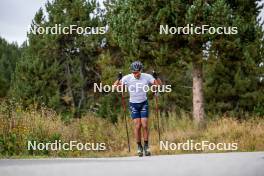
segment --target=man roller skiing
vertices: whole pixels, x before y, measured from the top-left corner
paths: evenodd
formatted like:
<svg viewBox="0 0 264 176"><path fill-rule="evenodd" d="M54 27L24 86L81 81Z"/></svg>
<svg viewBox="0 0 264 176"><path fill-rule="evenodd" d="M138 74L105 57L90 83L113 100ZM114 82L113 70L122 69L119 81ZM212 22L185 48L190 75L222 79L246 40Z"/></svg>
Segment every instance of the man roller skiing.
<svg viewBox="0 0 264 176"><path fill-rule="evenodd" d="M123 78L120 74L118 80L113 84L117 86L119 85L123 85L127 86L129 93L130 97L129 102L129 106L131 113L131 117L133 120L135 126L134 128L134 132L136 139L138 148L137 150L138 156L143 156L143 151L146 157L151 155L149 148L148 139L149 134L148 131L148 120L149 112L147 96L146 86L153 85L161 85L161 80L157 78L157 74L153 74L153 76L149 74L145 73L142 73L143 66L141 62L140 61L136 61L131 64L131 69L132 73L127 75L126 74ZM144 146L142 146L141 141L141 129L142 127L143 131Z"/></svg>

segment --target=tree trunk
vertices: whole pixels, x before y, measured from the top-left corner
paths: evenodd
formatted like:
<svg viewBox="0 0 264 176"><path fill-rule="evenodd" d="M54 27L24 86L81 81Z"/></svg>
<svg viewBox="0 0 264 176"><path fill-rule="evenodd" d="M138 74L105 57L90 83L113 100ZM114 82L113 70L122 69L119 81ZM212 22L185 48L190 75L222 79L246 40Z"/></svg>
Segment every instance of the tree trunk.
<svg viewBox="0 0 264 176"><path fill-rule="evenodd" d="M67 76L66 77L67 81L66 79L67 83L67 88L72 99L71 104L71 105L73 109L74 110L72 110L74 114L76 110L75 98L74 95L72 88L72 83L71 81L72 77L70 69L69 61L67 59L66 64L66 72Z"/></svg>
<svg viewBox="0 0 264 176"><path fill-rule="evenodd" d="M199 124L203 121L204 117L204 104L203 87L203 67L202 63L193 62L193 118L197 124Z"/></svg>
<svg viewBox="0 0 264 176"><path fill-rule="evenodd" d="M80 117L80 111L83 104L83 102L85 98L85 82L81 87L81 94L78 104L78 108L77 112L78 114L76 115ZM84 77L82 66L83 62L81 65L80 63L79 69L80 73L80 77L82 80L82 82L85 78Z"/></svg>

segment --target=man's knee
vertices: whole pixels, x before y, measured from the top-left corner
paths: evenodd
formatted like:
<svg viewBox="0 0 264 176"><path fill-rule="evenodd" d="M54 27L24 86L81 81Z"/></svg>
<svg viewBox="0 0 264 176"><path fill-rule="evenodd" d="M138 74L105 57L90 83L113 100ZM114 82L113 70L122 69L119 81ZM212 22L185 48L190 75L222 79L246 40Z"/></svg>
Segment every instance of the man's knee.
<svg viewBox="0 0 264 176"><path fill-rule="evenodd" d="M142 128L144 129L148 129L148 125L146 124L143 125L142 123Z"/></svg>
<svg viewBox="0 0 264 176"><path fill-rule="evenodd" d="M140 121L136 121L135 123L135 127L136 129L140 129L142 125Z"/></svg>
<svg viewBox="0 0 264 176"><path fill-rule="evenodd" d="M141 121L142 127L143 129L147 129L148 128L148 124L147 121L143 121L142 123Z"/></svg>
<svg viewBox="0 0 264 176"><path fill-rule="evenodd" d="M136 123L136 129L140 129L142 125L140 124L142 123L138 123L137 125Z"/></svg>

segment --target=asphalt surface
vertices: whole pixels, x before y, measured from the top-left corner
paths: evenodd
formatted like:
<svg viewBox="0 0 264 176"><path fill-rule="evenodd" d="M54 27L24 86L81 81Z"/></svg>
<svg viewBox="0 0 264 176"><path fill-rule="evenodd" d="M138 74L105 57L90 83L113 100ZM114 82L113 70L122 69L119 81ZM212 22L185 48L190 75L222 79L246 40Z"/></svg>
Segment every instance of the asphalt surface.
<svg viewBox="0 0 264 176"><path fill-rule="evenodd" d="M228 153L206 154L194 154L161 156L141 157L143 158L135 157L109 158L85 158L57 159L6 159L0 160L0 176L60 176L58 175L67 176L142 176L149 176L147 175L156 176L264 176L264 152L248 152L246 153Z"/></svg>

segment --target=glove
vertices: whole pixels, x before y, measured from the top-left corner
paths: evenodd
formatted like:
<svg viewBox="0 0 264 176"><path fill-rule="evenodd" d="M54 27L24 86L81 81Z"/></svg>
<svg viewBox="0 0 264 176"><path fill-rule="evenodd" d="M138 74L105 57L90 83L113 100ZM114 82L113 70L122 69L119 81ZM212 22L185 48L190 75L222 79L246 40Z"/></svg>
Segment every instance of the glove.
<svg viewBox="0 0 264 176"><path fill-rule="evenodd" d="M123 77L121 72L119 72L118 77L117 77L119 81L123 78L121 77Z"/></svg>
<svg viewBox="0 0 264 176"><path fill-rule="evenodd" d="M152 76L156 79L158 79L158 74L154 71L153 70Z"/></svg>

